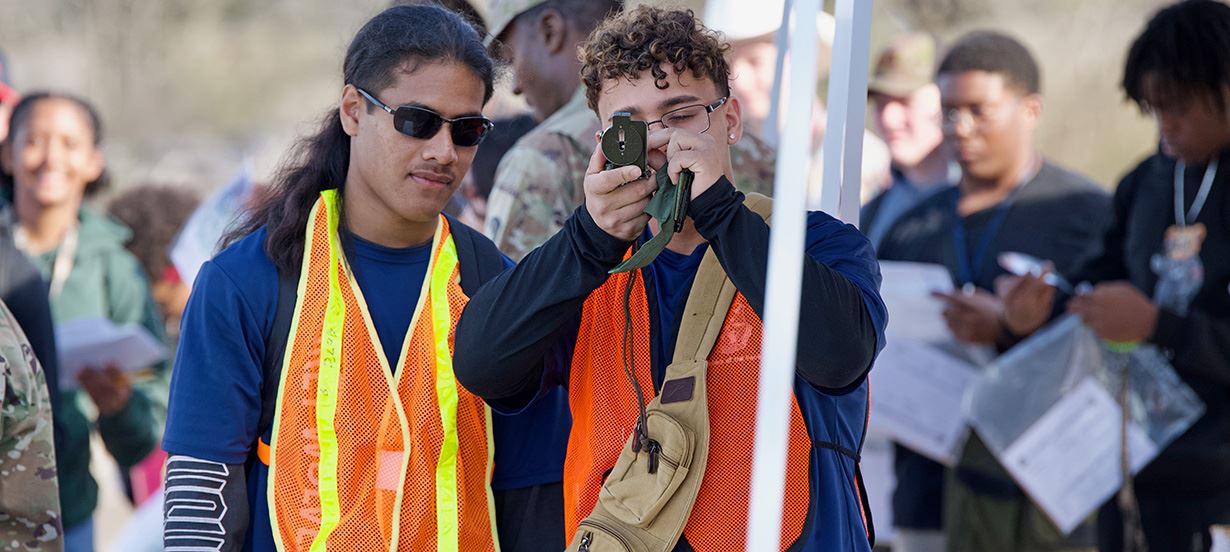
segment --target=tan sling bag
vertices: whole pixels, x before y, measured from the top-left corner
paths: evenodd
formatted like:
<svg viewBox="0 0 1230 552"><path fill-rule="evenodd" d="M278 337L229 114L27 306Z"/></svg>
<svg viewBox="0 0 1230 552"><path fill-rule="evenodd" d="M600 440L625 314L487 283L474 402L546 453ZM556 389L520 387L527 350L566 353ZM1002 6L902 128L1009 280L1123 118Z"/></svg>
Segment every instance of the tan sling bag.
<svg viewBox="0 0 1230 552"><path fill-rule="evenodd" d="M703 257L685 306L672 362L666 369L661 391L646 407L646 424L652 447L644 447L636 432L630 437L611 472L603 484L594 511L581 522L568 548L569 552L669 552L675 547L687 523L704 475L709 447L709 421L706 378L708 357L722 329L726 316L737 290L710 249ZM744 205L768 221L771 214L771 198L755 193L746 196Z"/></svg>

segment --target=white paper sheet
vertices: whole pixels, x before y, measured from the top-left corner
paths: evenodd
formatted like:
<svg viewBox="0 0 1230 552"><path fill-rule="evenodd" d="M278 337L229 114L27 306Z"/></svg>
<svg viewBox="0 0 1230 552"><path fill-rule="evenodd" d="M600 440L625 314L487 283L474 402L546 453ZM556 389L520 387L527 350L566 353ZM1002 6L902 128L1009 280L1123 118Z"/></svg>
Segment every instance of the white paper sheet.
<svg viewBox="0 0 1230 552"><path fill-rule="evenodd" d="M135 324L117 325L105 318L86 318L69 321L56 326L56 336L59 365L59 377L61 388L78 388L77 374L88 365L97 368L112 365L128 373L143 370L166 358L166 347L141 326Z"/></svg>
<svg viewBox="0 0 1230 552"><path fill-rule="evenodd" d="M953 290L952 280L947 268L937 264L885 261L880 261L882 279L881 294L889 313L889 323L886 331L891 338L904 337L926 342L950 341L953 337L942 318L943 302L930 296L933 291L949 292Z"/></svg>
<svg viewBox="0 0 1230 552"><path fill-rule="evenodd" d="M1212 537L1211 552L1230 552L1230 526L1224 525L1215 525L1209 528Z"/></svg>
<svg viewBox="0 0 1230 552"><path fill-rule="evenodd" d="M889 339L870 374L871 392L871 424L890 436L896 441L935 461L952 466L967 433L962 407L962 400L967 388L980 374L973 366L931 347L910 339L898 337Z"/></svg>
<svg viewBox="0 0 1230 552"><path fill-rule="evenodd" d="M215 255L219 240L240 214L251 193L252 181L246 166L232 182L203 201L184 224L172 247L169 256L185 285L191 288L201 266Z"/></svg>
<svg viewBox="0 0 1230 552"><path fill-rule="evenodd" d="M1083 380L1040 418L1005 450L1000 460L1016 481L1061 531L1067 534L1118 490L1123 480L1120 467L1120 444L1121 410L1109 393L1091 376ZM1139 427L1134 424L1129 427L1129 442L1133 473L1139 472L1160 451Z"/></svg>
<svg viewBox="0 0 1230 552"><path fill-rule="evenodd" d="M133 512L107 549L113 552L159 552L163 550L163 522L164 492L160 488L143 504Z"/></svg>

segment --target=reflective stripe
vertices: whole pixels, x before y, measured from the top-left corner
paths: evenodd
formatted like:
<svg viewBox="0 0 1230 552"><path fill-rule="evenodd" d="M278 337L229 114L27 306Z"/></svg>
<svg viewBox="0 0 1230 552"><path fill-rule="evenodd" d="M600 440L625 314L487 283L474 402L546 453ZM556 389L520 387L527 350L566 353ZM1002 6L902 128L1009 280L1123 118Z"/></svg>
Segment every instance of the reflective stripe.
<svg viewBox="0 0 1230 552"><path fill-rule="evenodd" d="M502 552L497 531L496 510L494 502L494 493L491 486L494 470L494 455L495 449L492 416L492 409L484 403L483 407L488 450L486 477L484 481L484 488L487 498L487 510L492 536L492 540L495 552Z"/></svg>
<svg viewBox="0 0 1230 552"><path fill-rule="evenodd" d="M275 482L278 475L277 451L280 431L280 421L282 416L293 352L294 340L298 334L305 300L309 273L308 268L310 264L315 238L312 229L323 206L318 200L310 211L308 229L305 236L303 259L303 268L298 279L295 309L289 329L287 347L281 363L281 370L278 379L278 389L268 453L268 472L266 493L271 529L277 551L284 552L287 548L285 544L277 513L278 507Z"/></svg>
<svg viewBox="0 0 1230 552"><path fill-rule="evenodd" d="M436 357L435 385L443 436L439 458L435 473L436 485L437 551L442 552L457 552L459 545L457 483L457 454L458 450L457 417L458 397L450 347L450 336L452 319L449 302L449 286L458 263L454 242L450 234L445 239L438 254L431 276L431 319L433 328Z"/></svg>
<svg viewBox="0 0 1230 552"><path fill-rule="evenodd" d="M319 377L317 383L316 425L320 452L318 476L321 511L321 526L311 546L311 552L324 552L330 534L340 521L340 506L337 485L338 444L334 424L337 402L338 383L340 375L342 336L346 309L340 288L340 246L338 242L338 211L336 190L328 190L321 193L326 207L329 241L329 291L321 337Z"/></svg>

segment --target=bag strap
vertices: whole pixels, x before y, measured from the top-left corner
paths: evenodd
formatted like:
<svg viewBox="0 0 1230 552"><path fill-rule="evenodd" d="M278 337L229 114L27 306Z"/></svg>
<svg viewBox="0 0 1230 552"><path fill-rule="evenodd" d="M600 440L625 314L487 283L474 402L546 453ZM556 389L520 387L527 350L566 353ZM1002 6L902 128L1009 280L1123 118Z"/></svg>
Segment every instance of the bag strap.
<svg viewBox="0 0 1230 552"><path fill-rule="evenodd" d="M702 260L686 304L677 340L672 366L689 361L706 359L711 351L721 330L736 290L720 265L711 248ZM851 458L855 464L854 476L860 509L869 543L874 547L876 538L872 513L859 462L859 454L832 443L815 443L815 445L835 450ZM759 193L748 193L743 204L769 223L772 215L772 199ZM664 382L673 379L669 365Z"/></svg>
<svg viewBox="0 0 1230 552"><path fill-rule="evenodd" d="M298 283L296 274L290 274L278 270L278 294L274 321L271 332L266 342L266 348L262 363L261 413L258 426L257 438L262 439L266 431L272 426L280 380L283 358L290 339L290 331L297 302Z"/></svg>
<svg viewBox="0 0 1230 552"><path fill-rule="evenodd" d="M450 233L454 239L459 261L460 283L463 291L469 296L473 296L483 284L500 274L505 268L502 255L493 243L479 232L467 226L449 215L445 215L449 223Z"/></svg>
<svg viewBox="0 0 1230 552"><path fill-rule="evenodd" d="M678 333L672 365L686 361L706 359L716 342L737 289L729 279L711 247L703 257L687 300ZM752 193L746 196L744 205L768 222L771 217L772 199L760 194ZM669 372L663 380L672 379Z"/></svg>

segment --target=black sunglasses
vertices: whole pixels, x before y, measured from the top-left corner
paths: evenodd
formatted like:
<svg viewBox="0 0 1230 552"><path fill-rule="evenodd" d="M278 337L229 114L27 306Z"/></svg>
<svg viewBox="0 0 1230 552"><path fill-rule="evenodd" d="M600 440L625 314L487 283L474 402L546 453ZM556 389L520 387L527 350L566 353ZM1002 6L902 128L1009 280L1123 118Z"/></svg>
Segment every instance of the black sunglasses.
<svg viewBox="0 0 1230 552"><path fill-rule="evenodd" d="M457 147L477 147L494 127L494 123L483 116L466 116L453 119L446 118L431 110L423 107L403 105L394 109L388 106L363 89L356 87L358 91L367 101L393 115L394 127L398 132L417 139L431 139L437 134L445 122L449 123L451 140Z"/></svg>

